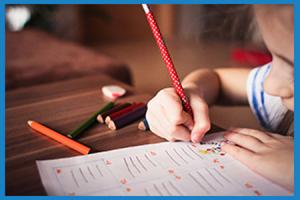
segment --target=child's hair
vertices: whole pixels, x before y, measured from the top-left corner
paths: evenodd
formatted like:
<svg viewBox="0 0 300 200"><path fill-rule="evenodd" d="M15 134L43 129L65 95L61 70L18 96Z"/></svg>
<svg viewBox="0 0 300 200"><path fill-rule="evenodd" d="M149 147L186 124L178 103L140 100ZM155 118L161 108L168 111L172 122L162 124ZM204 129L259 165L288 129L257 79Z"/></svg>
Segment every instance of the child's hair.
<svg viewBox="0 0 300 200"><path fill-rule="evenodd" d="M201 37L210 38L216 38L229 40L249 43L250 42L261 43L262 41L260 34L257 27L256 21L254 15L254 11L253 6L249 5L204 5L204 13L202 18L204 25L204 29L201 33Z"/></svg>

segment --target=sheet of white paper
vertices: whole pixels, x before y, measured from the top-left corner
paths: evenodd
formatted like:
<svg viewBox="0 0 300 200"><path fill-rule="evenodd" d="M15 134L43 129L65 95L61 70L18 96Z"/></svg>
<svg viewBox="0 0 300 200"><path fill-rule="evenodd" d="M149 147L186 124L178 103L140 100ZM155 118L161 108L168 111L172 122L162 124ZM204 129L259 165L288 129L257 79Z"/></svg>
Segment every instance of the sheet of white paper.
<svg viewBox="0 0 300 200"><path fill-rule="evenodd" d="M48 194L53 195L123 195L163 196L206 195L291 195L288 191L254 173L246 167L223 152L220 151L220 143L223 139L222 133L216 133L206 137L203 143L199 144L194 144L186 142L167 142L120 149L83 156L79 156L61 159L41 161L36 161L42 182Z"/></svg>

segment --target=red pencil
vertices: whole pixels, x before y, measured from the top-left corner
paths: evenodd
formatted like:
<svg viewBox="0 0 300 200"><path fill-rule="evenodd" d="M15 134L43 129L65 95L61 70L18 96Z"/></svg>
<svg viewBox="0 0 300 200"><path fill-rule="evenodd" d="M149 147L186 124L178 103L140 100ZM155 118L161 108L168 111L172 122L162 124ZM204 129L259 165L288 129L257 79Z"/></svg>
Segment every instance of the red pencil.
<svg viewBox="0 0 300 200"><path fill-rule="evenodd" d="M146 105L141 106L123 115L118 117L114 120L112 120L109 122L108 127L113 130L119 129L139 119L144 117L147 109Z"/></svg>
<svg viewBox="0 0 300 200"><path fill-rule="evenodd" d="M106 117L112 114L113 113L117 112L131 105L131 103L122 103L124 104L119 104L115 106L111 109L103 113L98 115L97 117L97 121L100 123L104 123Z"/></svg>
<svg viewBox="0 0 300 200"><path fill-rule="evenodd" d="M184 108L192 117L192 110L187 97L184 92L183 88L180 82L180 80L173 63L168 51L168 50L164 42L161 34L157 24L154 18L154 16L147 4L142 4L144 10L149 24L151 28L153 34L162 55L164 61L168 70L170 76L172 80L174 88L181 99L183 103Z"/></svg>
<svg viewBox="0 0 300 200"><path fill-rule="evenodd" d="M132 105L125 108L117 112L113 113L112 114L107 116L105 120L105 123L108 124L109 124L110 121L115 119L128 113L129 112L138 108L145 105L145 104L141 102L139 103L133 103Z"/></svg>

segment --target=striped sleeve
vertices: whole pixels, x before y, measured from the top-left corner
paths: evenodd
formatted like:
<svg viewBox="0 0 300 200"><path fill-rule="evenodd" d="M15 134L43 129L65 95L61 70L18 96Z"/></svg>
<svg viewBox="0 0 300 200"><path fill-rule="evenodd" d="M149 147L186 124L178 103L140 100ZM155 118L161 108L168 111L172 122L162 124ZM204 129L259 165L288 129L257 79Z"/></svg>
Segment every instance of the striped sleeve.
<svg viewBox="0 0 300 200"><path fill-rule="evenodd" d="M283 104L280 97L272 96L266 93L263 86L265 80L268 74L271 69L271 64L269 63L261 67L258 67L252 70L249 75L247 82L247 90L248 100L252 111L261 125L266 129L270 131L276 131L279 125L283 119L288 110Z"/></svg>

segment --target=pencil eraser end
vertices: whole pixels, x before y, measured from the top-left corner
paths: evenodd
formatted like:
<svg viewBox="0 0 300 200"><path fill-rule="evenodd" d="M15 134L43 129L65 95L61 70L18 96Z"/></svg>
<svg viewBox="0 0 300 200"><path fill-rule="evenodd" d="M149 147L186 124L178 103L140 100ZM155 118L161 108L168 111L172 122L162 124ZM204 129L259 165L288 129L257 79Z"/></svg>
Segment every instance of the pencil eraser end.
<svg viewBox="0 0 300 200"><path fill-rule="evenodd" d="M102 88L102 92L104 95L105 96L109 98L114 100L120 97L125 95L126 91L125 89L119 86L115 85L106 85L108 86L103 86Z"/></svg>
<svg viewBox="0 0 300 200"><path fill-rule="evenodd" d="M68 134L67 137L68 137L72 139L73 139L73 136L70 134Z"/></svg>

